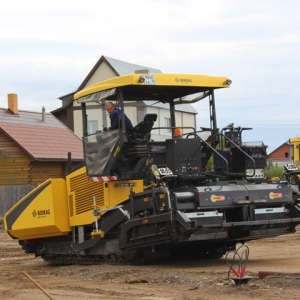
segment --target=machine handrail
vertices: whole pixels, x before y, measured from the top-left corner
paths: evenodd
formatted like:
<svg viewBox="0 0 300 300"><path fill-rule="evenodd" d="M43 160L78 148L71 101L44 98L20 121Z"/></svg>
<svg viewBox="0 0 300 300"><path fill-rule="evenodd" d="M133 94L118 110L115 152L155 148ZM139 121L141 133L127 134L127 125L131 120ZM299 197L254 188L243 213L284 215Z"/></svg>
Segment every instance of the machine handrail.
<svg viewBox="0 0 300 300"><path fill-rule="evenodd" d="M248 177L254 177L255 175L255 160L243 150L235 143L225 135L222 133L220 133L215 136L218 136L223 137L232 144L238 149L246 156L252 161L253 165L253 173L252 175L248 175Z"/></svg>

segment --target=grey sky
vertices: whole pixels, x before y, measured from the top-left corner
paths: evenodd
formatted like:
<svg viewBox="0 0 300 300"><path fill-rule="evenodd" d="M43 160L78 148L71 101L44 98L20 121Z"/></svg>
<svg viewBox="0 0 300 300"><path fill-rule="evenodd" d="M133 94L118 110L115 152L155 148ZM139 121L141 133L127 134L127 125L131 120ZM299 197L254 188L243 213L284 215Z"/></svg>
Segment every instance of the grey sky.
<svg viewBox="0 0 300 300"><path fill-rule="evenodd" d="M255 0L251 1L239 0L187 0L183 1L141 0L80 1L76 0L46 1L21 1L12 0L1 3L0 22L1 67L0 72L0 107L7 107L7 93L18 93L20 109L39 111L44 105L49 112L61 106L59 96L72 92L77 88L100 57L104 55L132 63L159 69L166 73L184 73L228 76L232 81L232 88L216 92L218 124L220 128L232 122L237 126L252 127L254 130L244 132L244 141L264 141L268 146L268 154L290 138L300 134L300 122L297 118L296 108L300 98L299 75L300 63L299 59L300 47L300 2L295 0ZM193 105L200 112L197 118L199 126L208 126L207 103Z"/></svg>

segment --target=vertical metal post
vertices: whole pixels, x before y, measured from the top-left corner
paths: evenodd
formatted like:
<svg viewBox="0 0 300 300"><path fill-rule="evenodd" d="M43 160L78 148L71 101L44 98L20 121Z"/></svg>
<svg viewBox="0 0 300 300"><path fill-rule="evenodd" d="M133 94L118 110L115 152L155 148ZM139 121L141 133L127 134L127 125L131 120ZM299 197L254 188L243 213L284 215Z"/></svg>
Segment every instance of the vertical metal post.
<svg viewBox="0 0 300 300"><path fill-rule="evenodd" d="M122 89L118 88L117 91L117 99L119 106L121 110L121 116L119 116L119 123L120 121L120 117L121 119L121 129L125 132L126 132L125 121L124 103L123 98L123 93Z"/></svg>
<svg viewBox="0 0 300 300"><path fill-rule="evenodd" d="M106 101L104 100L103 99L101 107L102 117L102 124L103 128L106 127L110 127L108 126L107 125L107 114L105 104L106 106Z"/></svg>
<svg viewBox="0 0 300 300"><path fill-rule="evenodd" d="M170 116L171 120L172 134L172 138L174 138L174 128L176 127L175 114L175 107L174 102L172 99L170 102Z"/></svg>
<svg viewBox="0 0 300 300"><path fill-rule="evenodd" d="M215 147L215 141L217 141L219 140L217 124L216 117L215 100L214 94L214 90L211 90L210 93L209 103L210 109L210 120L212 132L213 140L212 139L213 147Z"/></svg>
<svg viewBox="0 0 300 300"><path fill-rule="evenodd" d="M155 190L154 186L153 185L151 188L152 203L153 205L153 212L155 216L157 214L156 205Z"/></svg>
<svg viewBox="0 0 300 300"><path fill-rule="evenodd" d="M87 103L83 103L81 104L82 112L82 120L83 132L83 136L87 136L88 135L87 122L86 104Z"/></svg>
<svg viewBox="0 0 300 300"><path fill-rule="evenodd" d="M95 232L98 232L99 230L98 225L98 221L96 213L95 216ZM94 210L96 210L97 209L96 204L96 198L94 195L93 198Z"/></svg>
<svg viewBox="0 0 300 300"><path fill-rule="evenodd" d="M131 212L131 216L134 216L134 200L133 196L134 194L133 189L134 188L130 187L130 204Z"/></svg>

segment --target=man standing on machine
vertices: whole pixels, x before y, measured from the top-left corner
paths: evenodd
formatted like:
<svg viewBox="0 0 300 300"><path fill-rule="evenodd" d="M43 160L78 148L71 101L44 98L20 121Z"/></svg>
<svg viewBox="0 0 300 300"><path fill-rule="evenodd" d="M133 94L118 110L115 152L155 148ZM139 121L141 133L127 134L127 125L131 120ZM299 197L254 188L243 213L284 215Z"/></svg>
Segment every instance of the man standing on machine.
<svg viewBox="0 0 300 300"><path fill-rule="evenodd" d="M109 114L109 117L111 122L111 126L109 127L104 127L104 131L112 130L116 129L120 129L121 125L120 122L121 122L120 118L121 110L115 106L116 105L111 102L107 102L105 106L106 109ZM133 128L133 126L129 118L124 114L125 120L125 128L126 132L128 135L132 132Z"/></svg>

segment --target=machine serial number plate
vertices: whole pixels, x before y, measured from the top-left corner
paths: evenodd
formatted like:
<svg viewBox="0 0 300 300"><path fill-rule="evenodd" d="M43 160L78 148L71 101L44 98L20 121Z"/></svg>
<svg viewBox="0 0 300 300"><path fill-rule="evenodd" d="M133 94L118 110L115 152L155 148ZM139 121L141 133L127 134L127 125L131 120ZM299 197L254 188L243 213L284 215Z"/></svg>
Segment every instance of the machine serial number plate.
<svg viewBox="0 0 300 300"><path fill-rule="evenodd" d="M113 186L116 188L129 188L134 187L134 183L117 183Z"/></svg>

